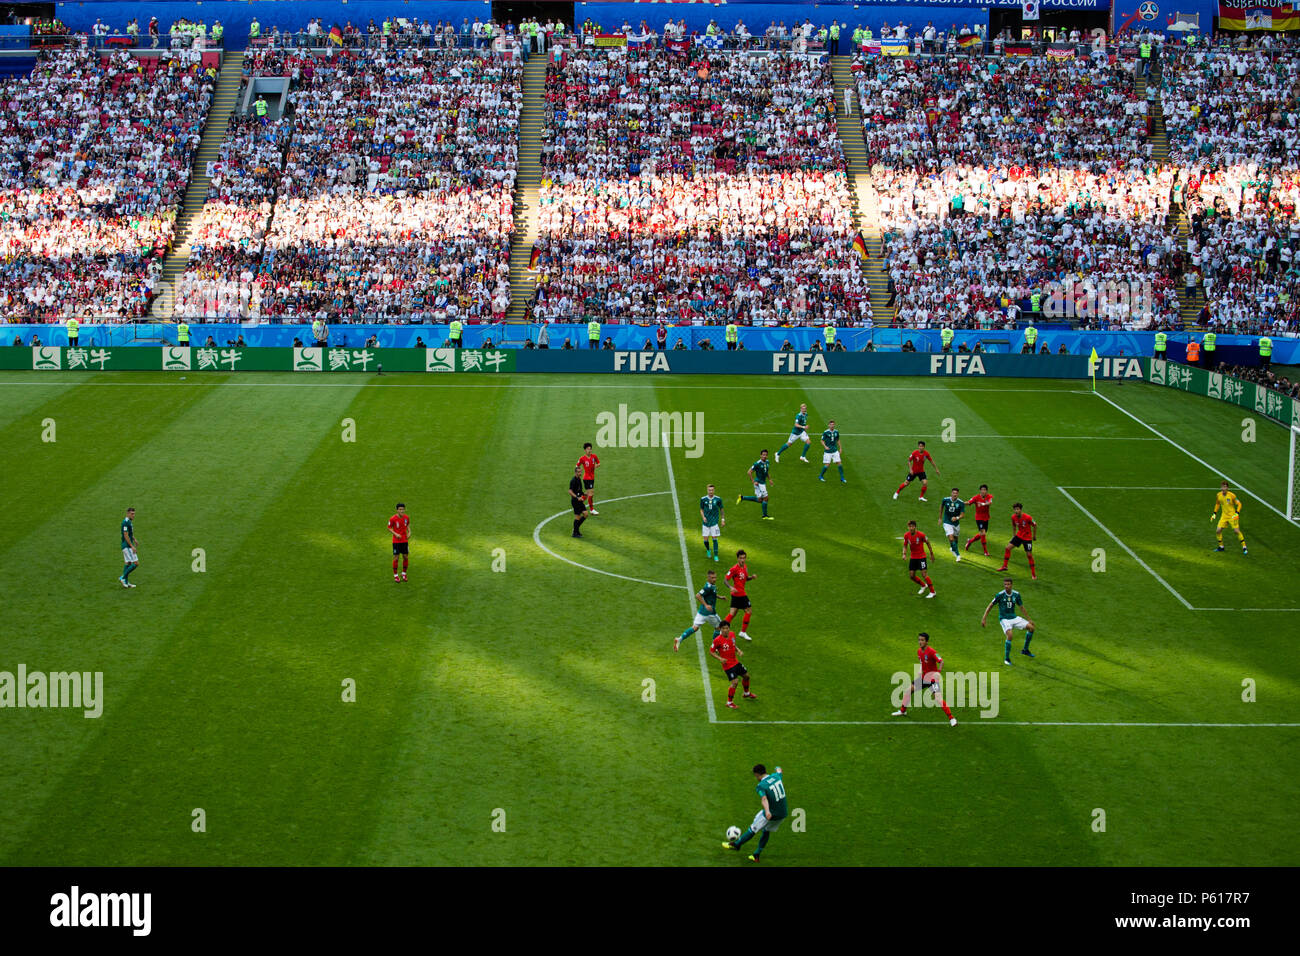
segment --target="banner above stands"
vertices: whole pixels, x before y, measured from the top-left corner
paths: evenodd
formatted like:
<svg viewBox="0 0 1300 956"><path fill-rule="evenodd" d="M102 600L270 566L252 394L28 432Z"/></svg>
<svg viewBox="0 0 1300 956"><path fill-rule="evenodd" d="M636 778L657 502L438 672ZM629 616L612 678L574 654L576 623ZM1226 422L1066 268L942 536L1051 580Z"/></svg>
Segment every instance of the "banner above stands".
<svg viewBox="0 0 1300 956"><path fill-rule="evenodd" d="M1164 4L1156 0L1115 0L1113 8L1113 33L1117 36L1142 32L1164 32L1171 40L1192 34L1208 36L1212 33L1219 10L1219 0L1165 0Z"/></svg>
<svg viewBox="0 0 1300 956"><path fill-rule="evenodd" d="M782 6L798 8L845 7L860 10L897 6L974 7L981 9L996 8L1003 9L1022 8L1022 0L988 0L982 3L971 0L873 0L869 2L854 2L850 0L794 0ZM770 5L772 0L726 0L720 3L713 0L674 0L670 2L658 0L587 0L575 6L611 4L635 4L648 10L652 7L662 9L677 6L690 6L695 5L718 6ZM1111 0L1038 0L1038 6L1045 10L1105 11L1111 9ZM839 15L832 15L832 19L840 19Z"/></svg>
<svg viewBox="0 0 1300 956"><path fill-rule="evenodd" d="M1231 31L1291 31L1300 30L1300 11L1295 3L1268 5L1249 3L1245 0L1220 0L1218 5L1219 29Z"/></svg>

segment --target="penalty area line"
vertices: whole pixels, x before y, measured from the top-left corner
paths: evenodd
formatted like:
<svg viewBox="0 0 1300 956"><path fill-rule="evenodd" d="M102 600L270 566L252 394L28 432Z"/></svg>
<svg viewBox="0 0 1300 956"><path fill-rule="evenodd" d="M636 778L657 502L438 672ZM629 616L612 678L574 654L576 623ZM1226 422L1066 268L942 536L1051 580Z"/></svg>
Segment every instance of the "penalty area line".
<svg viewBox="0 0 1300 956"><path fill-rule="evenodd" d="M1236 613L1257 612L1276 612L1281 613L1300 612L1300 608L1237 608L1215 607L1196 607L1191 610L1199 612L1232 612Z"/></svg>
<svg viewBox="0 0 1300 956"><path fill-rule="evenodd" d="M1057 486L1057 490L1062 494L1142 567L1173 595L1186 609L1194 611L1195 609L1180 593L1144 561L1069 493L1063 486Z"/></svg>
<svg viewBox="0 0 1300 956"><path fill-rule="evenodd" d="M1300 728L1300 723L1283 723L1261 722L1256 723L1200 722L1111 722L1089 721L1007 721L976 718L959 721L958 727L972 725L1010 727L1095 727L1130 728ZM724 725L795 725L818 726L907 726L945 728L951 726L945 721L867 720L722 720L717 723Z"/></svg>
<svg viewBox="0 0 1300 956"><path fill-rule="evenodd" d="M1210 464L1106 396L1098 392L1097 396L1123 414L1162 439L1218 476L1254 499L1295 527L1300 527L1300 523L1293 519L1242 484Z"/></svg>
<svg viewBox="0 0 1300 956"><path fill-rule="evenodd" d="M688 601L693 619L695 612L695 593L692 586L688 553L681 513L675 483L675 474L671 460L669 436L666 432L663 436L663 446L673 507L680 546L686 589L689 596ZM704 687L707 713L709 723L717 723L717 718L708 671L707 659L704 648L704 632L702 628L698 633L697 652L701 675Z"/></svg>
<svg viewBox="0 0 1300 956"><path fill-rule="evenodd" d="M959 436L964 440L971 439L1013 440L1066 440L1070 441L1083 440L1114 441L1160 442L1159 438L1147 436L1070 435L1020 435L976 434ZM883 438L916 438L916 433L859 433L841 432L842 437ZM703 431L702 435L725 436L753 436L772 435L773 429L758 431ZM931 438L937 438L941 436L925 436Z"/></svg>
<svg viewBox="0 0 1300 956"><path fill-rule="evenodd" d="M1218 488L1185 486L1116 486L1110 485L1096 486L1092 485L1086 486L1058 486L1060 487L1075 490L1129 490L1152 491L1195 491L1199 492L1216 491Z"/></svg>

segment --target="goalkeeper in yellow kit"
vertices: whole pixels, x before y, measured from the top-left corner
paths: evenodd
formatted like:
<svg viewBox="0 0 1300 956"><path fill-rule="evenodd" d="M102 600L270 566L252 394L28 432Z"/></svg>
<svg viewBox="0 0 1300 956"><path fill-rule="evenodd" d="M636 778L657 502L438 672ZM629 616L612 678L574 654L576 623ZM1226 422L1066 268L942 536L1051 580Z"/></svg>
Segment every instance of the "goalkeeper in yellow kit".
<svg viewBox="0 0 1300 956"><path fill-rule="evenodd" d="M1230 526L1241 544L1243 554L1248 554L1245 541L1239 526L1241 503L1235 494L1231 492L1227 481L1223 481L1219 492L1216 496L1216 501L1212 515L1212 521L1217 521L1216 536L1218 544L1214 551L1221 552L1225 550L1223 542L1223 531L1226 526Z"/></svg>

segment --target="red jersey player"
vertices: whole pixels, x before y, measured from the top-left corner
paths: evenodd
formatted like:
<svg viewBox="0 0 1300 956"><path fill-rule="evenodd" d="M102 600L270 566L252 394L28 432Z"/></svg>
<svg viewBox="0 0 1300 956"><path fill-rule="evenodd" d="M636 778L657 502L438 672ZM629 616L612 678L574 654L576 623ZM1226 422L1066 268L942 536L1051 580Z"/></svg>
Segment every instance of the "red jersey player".
<svg viewBox="0 0 1300 956"><path fill-rule="evenodd" d="M725 629L713 639L709 653L721 662L725 675L730 683L728 691L727 707L737 709L734 699L737 680L741 681L743 686L743 697L750 699L758 699L750 691L750 680L747 669L738 660L742 653L735 643L735 633L729 629Z"/></svg>
<svg viewBox="0 0 1300 956"><path fill-rule="evenodd" d="M394 581L407 581L407 569L409 562L409 517L405 514L405 503L398 502L396 506L396 513L388 519L387 527L392 535L393 569ZM398 570L398 555L402 555L402 565L400 576Z"/></svg>
<svg viewBox="0 0 1300 956"><path fill-rule="evenodd" d="M1014 547L1022 547L1027 557L1032 579L1036 580L1035 562L1033 555L1033 545L1036 538L1036 523L1030 515L1023 512L1022 503L1016 502L1013 506L1012 522L1014 530L1013 537L1006 547L1003 564L997 571L1006 571Z"/></svg>
<svg viewBox="0 0 1300 956"><path fill-rule="evenodd" d="M747 633L747 627L751 617L751 604L746 592L747 582L757 576L747 568L747 558L745 550L738 550L736 564L726 572L725 577L730 586L730 610L723 623L730 625L737 611L743 611L742 624L739 636L746 640L752 640Z"/></svg>
<svg viewBox="0 0 1300 956"><path fill-rule="evenodd" d="M908 457L908 465L909 471L905 479L898 487L892 498L897 499L906 486L916 479L921 479L921 484L918 501L926 501L925 495L928 481L925 464L927 460L934 465L937 478L940 474L937 464L925 447L925 441L918 441L918 448L910 453Z"/></svg>
<svg viewBox="0 0 1300 956"><path fill-rule="evenodd" d="M969 550L972 543L978 540L982 543L984 556L989 556L987 544L987 534L990 517L990 508L993 498L986 484L982 484L977 495L968 500L965 504L974 506L977 531L965 544L965 550Z"/></svg>
<svg viewBox="0 0 1300 956"><path fill-rule="evenodd" d="M951 725L956 726L957 722L943 696L943 682L940 674L943 660L929 644L929 634L922 631L918 636L918 648L917 655L920 662L920 675L906 688L900 709L893 712L890 716L905 716L914 690L920 690L923 695L926 688L932 689Z"/></svg>
<svg viewBox="0 0 1300 956"><path fill-rule="evenodd" d="M592 493L595 479L595 470L600 464L600 460L592 451L592 443L584 443L584 455L579 459L578 463L583 469L582 476L585 493L584 497L586 502L588 511L594 516L600 514L594 507L594 497Z"/></svg>
<svg viewBox="0 0 1300 956"><path fill-rule="evenodd" d="M928 548L930 561L934 559L933 549L926 535L918 530L916 521L908 521L907 532L903 537L903 553L909 560L909 573L912 580L921 585L918 594L923 594L928 598L933 598L936 592L927 571L926 553ZM923 579L917 576L918 570L922 573Z"/></svg>

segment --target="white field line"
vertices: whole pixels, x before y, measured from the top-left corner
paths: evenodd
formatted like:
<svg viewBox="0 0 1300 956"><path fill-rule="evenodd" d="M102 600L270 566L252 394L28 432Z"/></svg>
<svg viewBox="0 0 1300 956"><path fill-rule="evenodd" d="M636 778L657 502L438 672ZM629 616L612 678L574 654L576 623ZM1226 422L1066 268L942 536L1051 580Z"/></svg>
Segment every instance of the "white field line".
<svg viewBox="0 0 1300 956"><path fill-rule="evenodd" d="M666 588L677 589L682 585L659 582L623 575L582 564L556 553L541 542L540 533L543 527L555 519L573 513L569 510L556 513L538 523L533 532L533 540L540 549L553 557L582 569L624 580ZM655 492L602 499L602 505L619 501L647 497L669 494L668 491ZM688 594L690 589L688 580Z"/></svg>
<svg viewBox="0 0 1300 956"><path fill-rule="evenodd" d="M1267 723L1185 722L1104 722L1082 721L1007 721L995 719L969 718L959 722L958 727L968 727L974 725L1008 727L1098 727L1133 728L1300 728L1300 723ZM717 721L724 725L880 726L950 727L946 720L920 721L902 719L890 720L742 720Z"/></svg>
<svg viewBox="0 0 1300 956"><path fill-rule="evenodd" d="M1192 604L1188 601L1112 532L1061 486L1057 486L1057 490L1069 500L1086 516L1090 519L1145 570L1150 574L1188 610L1195 610Z"/></svg>
<svg viewBox="0 0 1300 956"><path fill-rule="evenodd" d="M1159 442L1159 438L1144 436L1055 435L1015 435L977 434L959 436L960 440L976 439L1013 440L1029 439L1036 440L1064 440L1071 441L1082 440ZM780 433L778 429L755 431L706 431L701 434L717 436L762 436ZM917 438L917 433L857 433L841 432L843 437L884 438ZM924 436L920 437L938 439L937 435Z"/></svg>
<svg viewBox="0 0 1300 956"><path fill-rule="evenodd" d="M695 594L692 584L688 552L675 483L675 476L670 453L670 437L666 432L663 436L663 445L674 512L677 528L689 606L693 618L695 611ZM710 723L715 723L717 719L708 672L707 660L704 648L705 631L701 628L696 643L701 676L703 681L708 719Z"/></svg>
<svg viewBox="0 0 1300 956"><path fill-rule="evenodd" d="M1155 491L1191 491L1204 492L1218 490L1213 488L1137 486L1073 486L1057 486L1067 497L1115 540L1132 556L1168 588L1170 587L1116 537L1081 506L1066 490L1132 490ZM1198 612L1270 612L1287 613L1300 612L1300 608L1259 608L1193 607L1189 605L1187 609ZM1181 599L1177 592L1170 588L1173 593Z"/></svg>
<svg viewBox="0 0 1300 956"><path fill-rule="evenodd" d="M1172 486L1125 486L1103 485L1091 485L1085 486L1071 485L1069 486L1060 486L1068 489L1089 490L1130 490L1153 491L1187 491L1208 492L1217 491L1218 487Z"/></svg>
<svg viewBox="0 0 1300 956"><path fill-rule="evenodd" d="M1300 612L1300 608L1213 608L1197 607L1192 610L1200 612L1274 612L1283 613Z"/></svg>
<svg viewBox="0 0 1300 956"><path fill-rule="evenodd" d="M1131 419L1144 427L1218 476L1260 503L1295 527L1300 527L1300 522L1296 521L1242 484L1214 467L1204 460L1136 416L1109 398L1100 393L1096 393L1098 397Z"/></svg>

